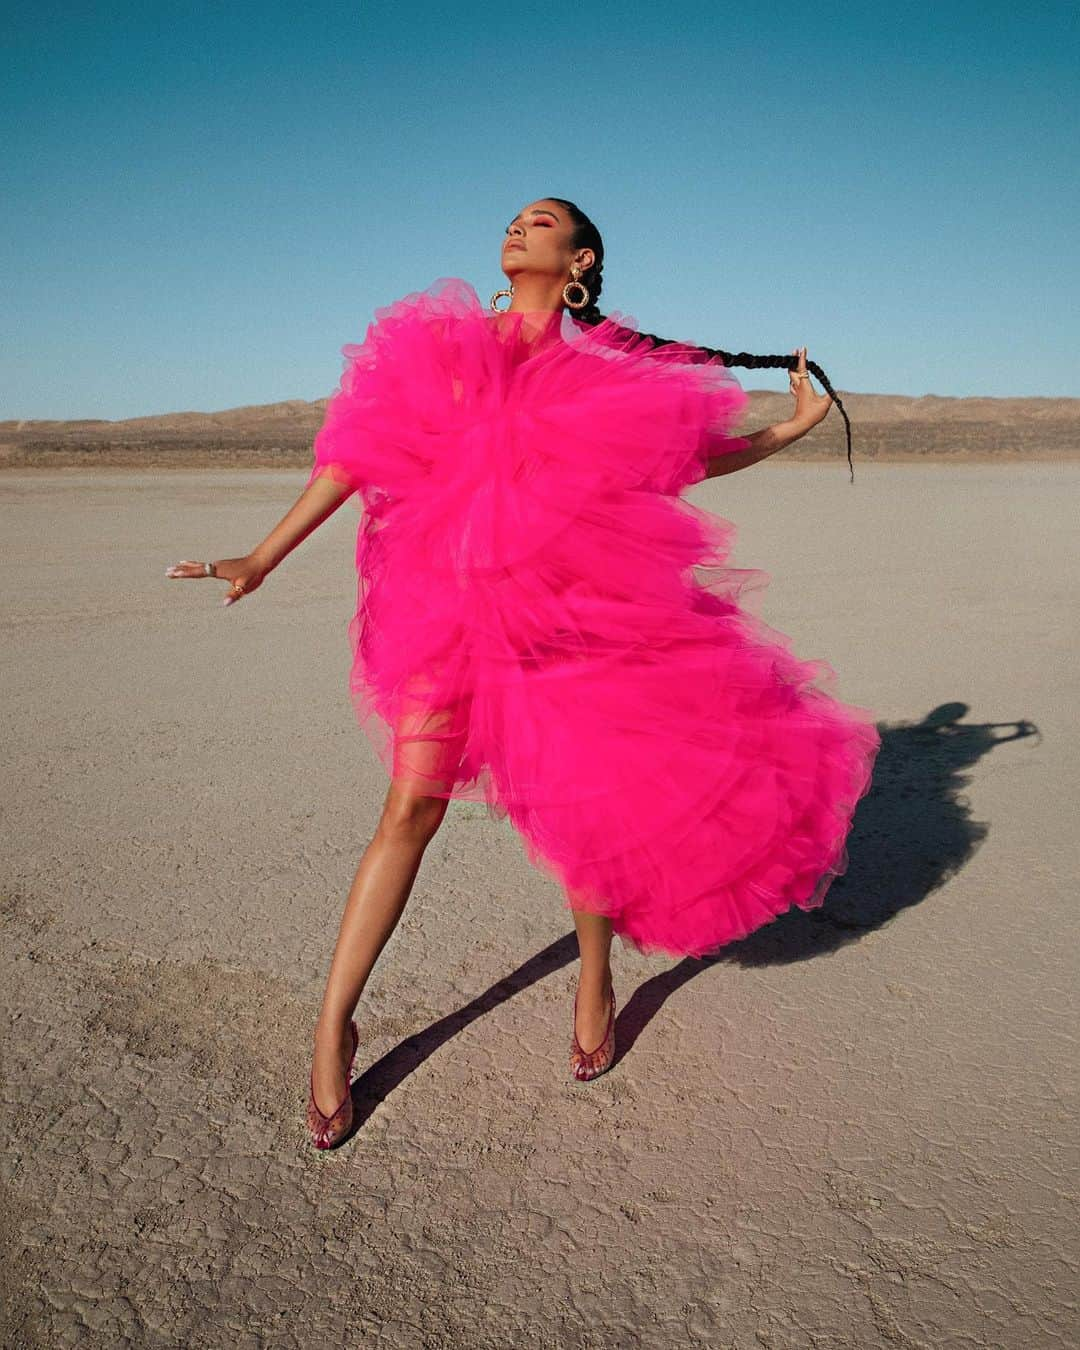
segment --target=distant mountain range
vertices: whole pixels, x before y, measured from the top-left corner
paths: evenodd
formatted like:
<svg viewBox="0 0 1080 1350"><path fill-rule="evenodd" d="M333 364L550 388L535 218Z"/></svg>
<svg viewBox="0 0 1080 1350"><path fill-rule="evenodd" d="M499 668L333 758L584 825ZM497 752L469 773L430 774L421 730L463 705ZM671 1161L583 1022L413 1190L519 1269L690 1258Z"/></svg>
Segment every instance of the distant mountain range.
<svg viewBox="0 0 1080 1350"><path fill-rule="evenodd" d="M302 468L310 463L312 441L322 422L327 399L313 401L297 400L211 412L178 412L119 420L0 420L0 467L253 467ZM852 423L853 459L898 460L936 458L1005 461L1080 458L1080 398L1014 398L922 396L838 393ZM847 455L843 419L834 407L821 425L775 458L823 461ZM790 416L791 395L753 389L739 431L748 432Z"/></svg>

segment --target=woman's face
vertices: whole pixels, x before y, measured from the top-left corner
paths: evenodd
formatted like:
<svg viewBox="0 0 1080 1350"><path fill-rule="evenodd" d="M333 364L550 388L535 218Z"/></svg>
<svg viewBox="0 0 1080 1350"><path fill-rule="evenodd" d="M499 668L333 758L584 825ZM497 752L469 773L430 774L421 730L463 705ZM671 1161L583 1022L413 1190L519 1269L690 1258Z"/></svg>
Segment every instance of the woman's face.
<svg viewBox="0 0 1080 1350"><path fill-rule="evenodd" d="M576 261L584 272L592 265L596 255L590 248L574 249L571 245L573 224L564 208L552 199L539 199L524 207L507 226L502 251L502 269L510 280L525 273L547 276L562 282L570 279L571 266Z"/></svg>

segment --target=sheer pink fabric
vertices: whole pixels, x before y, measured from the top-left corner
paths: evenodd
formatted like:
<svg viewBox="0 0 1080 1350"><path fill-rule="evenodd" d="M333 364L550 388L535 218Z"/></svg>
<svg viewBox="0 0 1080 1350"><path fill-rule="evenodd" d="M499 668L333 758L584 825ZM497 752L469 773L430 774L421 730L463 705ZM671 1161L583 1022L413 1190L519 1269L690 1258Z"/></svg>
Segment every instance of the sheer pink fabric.
<svg viewBox="0 0 1080 1350"><path fill-rule="evenodd" d="M735 527L679 495L705 475L707 459L747 445L733 430L748 396L723 366L682 345L656 347L619 313L590 328L565 311L495 315L462 279L443 278L377 312L363 343L343 347L347 365L316 439L310 480L324 473L356 487L363 510L357 541L358 605L348 628L354 655L350 687L358 718L388 773L436 796L485 802L491 815L513 821L532 861L573 892L574 906L610 916L617 934L642 951L703 956L793 907L812 908L847 865L846 839L857 802L869 788L879 737L869 711L840 703L826 689L836 678L827 662L799 660L787 638L751 614L746 594L762 592L768 573L726 565Z"/></svg>

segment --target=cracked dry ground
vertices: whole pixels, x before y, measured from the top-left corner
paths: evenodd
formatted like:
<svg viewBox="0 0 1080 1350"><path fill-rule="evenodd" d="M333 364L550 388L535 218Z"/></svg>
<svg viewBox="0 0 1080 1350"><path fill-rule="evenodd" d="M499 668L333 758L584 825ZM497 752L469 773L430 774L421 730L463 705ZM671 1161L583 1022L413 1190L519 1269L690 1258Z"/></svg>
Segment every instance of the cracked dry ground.
<svg viewBox="0 0 1080 1350"><path fill-rule="evenodd" d="M10 546L4 644L6 792L0 966L5 1007L0 1194L0 1342L5 1346L687 1347L1056 1347L1076 1344L1076 944L1070 939L1078 840L1066 827L1076 755L1076 683L1061 623L1077 579L1058 554L1080 471L867 467L858 501L815 467L779 466L699 500L739 520L745 565L767 556L780 583L767 617L808 653L826 653L844 677L843 695L878 710L885 739L879 777L852 834L851 867L820 914L790 916L710 962L649 960L615 945L619 1060L592 1085L566 1079L576 946L554 882L529 867L511 830L471 804L455 803L427 854L410 904L361 1001L357 1135L331 1155L308 1148L302 1125L311 1031L342 900L381 799L383 784L348 717L343 627L352 597L350 518L341 512L251 600L222 613L213 590L161 582L166 562L259 537L299 490L293 474L6 474L0 481L0 519ZM879 541L904 531L926 582L904 590ZM1043 527L1024 536L1006 527L1017 510ZM811 510L825 523L809 540L798 523ZM1033 597L1022 576L1047 578Z"/></svg>

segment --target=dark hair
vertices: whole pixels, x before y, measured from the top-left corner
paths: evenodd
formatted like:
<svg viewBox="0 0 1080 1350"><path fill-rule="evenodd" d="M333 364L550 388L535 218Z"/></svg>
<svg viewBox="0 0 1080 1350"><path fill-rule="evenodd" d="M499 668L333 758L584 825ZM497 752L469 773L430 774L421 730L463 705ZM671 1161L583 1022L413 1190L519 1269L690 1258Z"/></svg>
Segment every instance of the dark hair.
<svg viewBox="0 0 1080 1350"><path fill-rule="evenodd" d="M602 290L604 246L599 230L587 215L573 202L557 197L548 197L565 207L575 227L571 241L573 249L590 248L596 256L593 266L582 274L581 280L591 296L586 306L573 312L575 319L594 326L605 319L596 302ZM725 367L795 369L799 359L792 355L755 355L745 352L732 353L695 344L680 344L693 346L709 358L717 357ZM851 427L846 411L821 367L815 361L807 360L807 369L816 376L839 410L845 423L849 469L852 483L854 478L851 451ZM649 333L640 333L656 346L668 345L680 340L661 338Z"/></svg>

